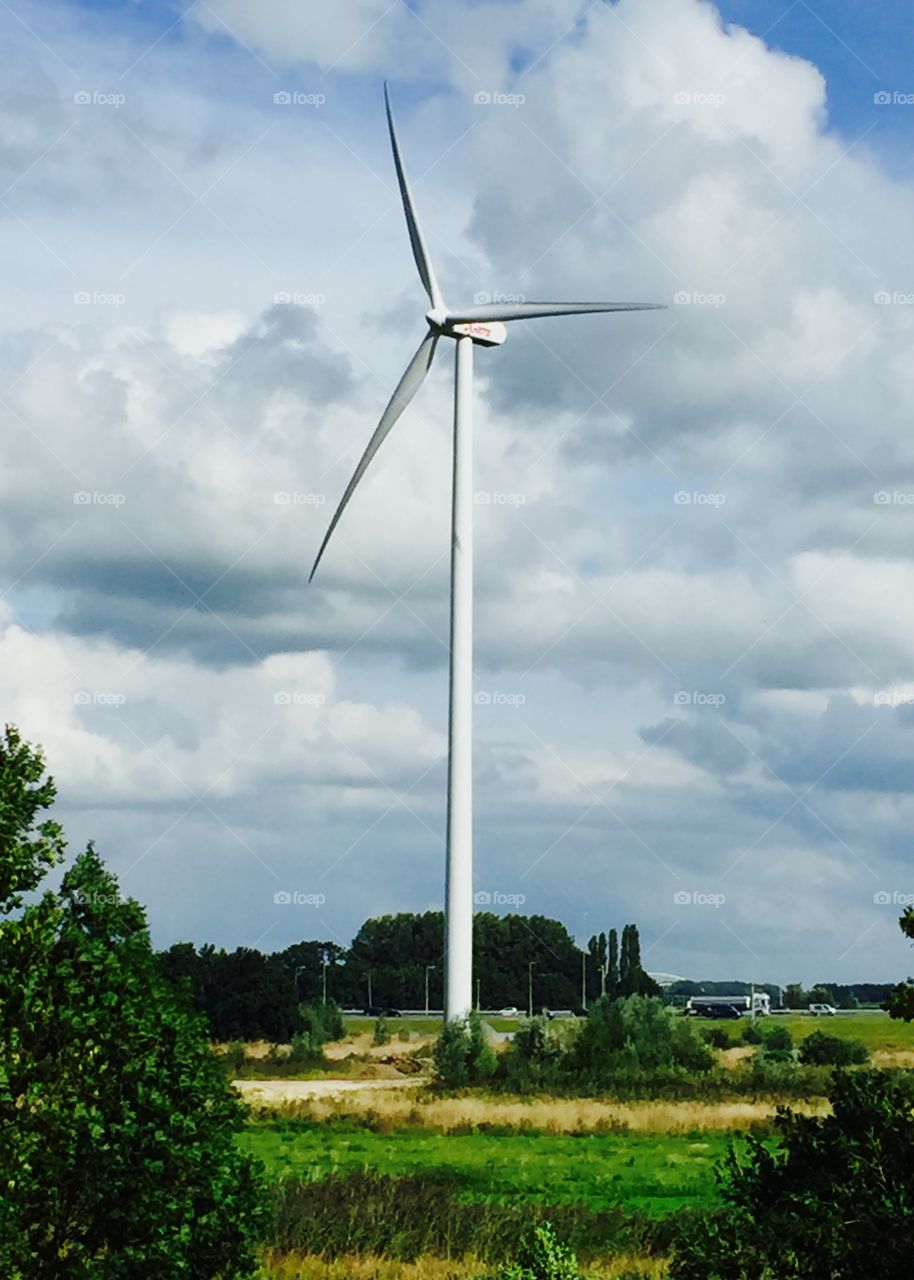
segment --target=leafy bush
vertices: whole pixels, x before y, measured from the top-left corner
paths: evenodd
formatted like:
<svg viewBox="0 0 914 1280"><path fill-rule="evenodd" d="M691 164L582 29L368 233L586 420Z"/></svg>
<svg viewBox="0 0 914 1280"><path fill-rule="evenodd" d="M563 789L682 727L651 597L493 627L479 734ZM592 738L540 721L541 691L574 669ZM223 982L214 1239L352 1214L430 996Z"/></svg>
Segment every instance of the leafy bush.
<svg viewBox="0 0 914 1280"><path fill-rule="evenodd" d="M235 1075L244 1066L246 1059L245 1045L240 1041L233 1041L227 1047L222 1056L222 1061L227 1072L231 1075Z"/></svg>
<svg viewBox="0 0 914 1280"><path fill-rule="evenodd" d="M761 1045L764 1041L763 1031L757 1021L753 1019L746 1020L741 1032L741 1040L744 1045Z"/></svg>
<svg viewBox="0 0 914 1280"><path fill-rule="evenodd" d="M372 1043L376 1046L381 1046L390 1042L391 1035L387 1019L382 1015L377 1018L374 1025Z"/></svg>
<svg viewBox="0 0 914 1280"><path fill-rule="evenodd" d="M462 1088L472 1084L481 1083L493 1076L496 1066L495 1054L487 1041L484 1023L478 1013L473 1012L467 1018L453 1019L444 1026L435 1044L433 1062L438 1082L448 1088Z"/></svg>
<svg viewBox="0 0 914 1280"><path fill-rule="evenodd" d="M901 1077L875 1071L835 1072L830 1092L832 1114L821 1119L780 1110L776 1122L781 1144L774 1151L753 1137L742 1160L731 1150L722 1172L724 1209L694 1224L677 1246L670 1272L671 1280L852 1280L907 1280L911 1273L911 1223L914 1219L914 1123L910 1084Z"/></svg>
<svg viewBox="0 0 914 1280"><path fill-rule="evenodd" d="M789 1027L783 1023L774 1023L763 1028L763 1043L766 1050L778 1052L791 1052L794 1047L793 1038Z"/></svg>
<svg viewBox="0 0 914 1280"><path fill-rule="evenodd" d="M632 996L621 999L601 999L592 1006L590 1014L570 1052L565 1066L573 1073L595 1082L609 1084L616 1076L680 1066L689 1071L706 1072L713 1066L713 1056L691 1021L672 1019L660 1000L654 997Z"/></svg>
<svg viewBox="0 0 914 1280"><path fill-rule="evenodd" d="M725 1050L733 1047L734 1041L727 1030L721 1025L706 1026L701 1028L701 1034L706 1043L713 1048L721 1050Z"/></svg>
<svg viewBox="0 0 914 1280"><path fill-rule="evenodd" d="M859 1040L841 1037L817 1030L813 1032L802 1042L799 1052L800 1061L805 1064L837 1066L858 1065L868 1062L869 1054L867 1047Z"/></svg>
<svg viewBox="0 0 914 1280"><path fill-rule="evenodd" d="M170 1280L233 1280L251 1273L264 1220L259 1172L235 1145L245 1114L207 1042L205 1025L183 994L159 974L141 906L125 897L91 845L67 871L60 886L0 925L0 1273L12 1280ZM22 788L44 808L54 799L51 781L39 786L43 764L10 730L0 740L0 895L0 914L40 878L55 825L34 826L36 807L24 802Z"/></svg>
<svg viewBox="0 0 914 1280"><path fill-rule="evenodd" d="M572 1250L560 1242L552 1225L547 1221L533 1227L524 1239L517 1260L500 1270L496 1280L580 1280L576 1257Z"/></svg>

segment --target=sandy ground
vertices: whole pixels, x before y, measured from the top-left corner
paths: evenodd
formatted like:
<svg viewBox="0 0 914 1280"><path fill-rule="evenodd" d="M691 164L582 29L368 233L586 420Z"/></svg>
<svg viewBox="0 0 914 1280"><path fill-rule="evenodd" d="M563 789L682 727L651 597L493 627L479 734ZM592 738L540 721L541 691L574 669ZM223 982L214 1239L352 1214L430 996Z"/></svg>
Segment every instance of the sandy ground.
<svg viewBox="0 0 914 1280"><path fill-rule="evenodd" d="M400 1077L388 1080L326 1079L302 1080L234 1080L234 1086L248 1102L278 1106L285 1103L324 1098L336 1098L345 1095L417 1088L428 1083L425 1077Z"/></svg>

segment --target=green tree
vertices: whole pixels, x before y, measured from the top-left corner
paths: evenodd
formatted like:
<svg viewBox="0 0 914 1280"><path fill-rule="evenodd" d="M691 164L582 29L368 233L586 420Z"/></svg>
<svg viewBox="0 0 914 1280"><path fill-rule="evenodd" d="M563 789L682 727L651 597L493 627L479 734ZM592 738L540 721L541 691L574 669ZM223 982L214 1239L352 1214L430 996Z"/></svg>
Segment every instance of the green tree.
<svg viewBox="0 0 914 1280"><path fill-rule="evenodd" d="M908 1022L914 1020L914 979L909 977L891 990L886 999L884 1006L892 1018L901 1019ZM914 941L914 908L909 906L905 909L898 922L902 932L909 940Z"/></svg>
<svg viewBox="0 0 914 1280"><path fill-rule="evenodd" d="M856 1039L830 1034L817 1029L804 1039L799 1050L799 1060L806 1065L830 1065L834 1066L857 1065L868 1062L869 1054L865 1044Z"/></svg>
<svg viewBox="0 0 914 1280"><path fill-rule="evenodd" d="M183 994L159 975L141 906L123 896L91 845L66 872L60 889L0 924L0 1276L13 1280L231 1280L252 1273L257 1239L264 1224L259 1173L234 1143L245 1114L206 1041L204 1026ZM26 885L36 886L49 862L47 840L59 851L63 846L60 830L35 821L54 796L52 781L42 782L42 758L7 732L0 786L4 833L0 864L6 911ZM39 804L21 803L25 788L43 797ZM32 849L34 862L27 866L24 849Z"/></svg>
<svg viewBox="0 0 914 1280"><path fill-rule="evenodd" d="M52 805L57 793L53 779L45 774L44 759L40 751L24 743L16 727L6 726L0 745L0 914L6 914L22 905L22 894L36 888L47 870L62 859L66 845L61 826L52 819L38 819Z"/></svg>
<svg viewBox="0 0 914 1280"><path fill-rule="evenodd" d="M462 1088L468 1085L480 1083L491 1077L496 1065L494 1053L486 1039L485 1026L479 1015L474 1012L464 1018L456 1018L446 1023L436 1041L433 1052L433 1062L438 1083L448 1088Z"/></svg>
<svg viewBox="0 0 914 1280"><path fill-rule="evenodd" d="M784 994L784 1004L787 1009L803 1009L807 1007L810 1002L808 994L800 983L790 983L785 987Z"/></svg>
<svg viewBox="0 0 914 1280"><path fill-rule="evenodd" d="M607 996L614 997L618 994L620 976L619 971L619 946L618 933L615 928L610 928L608 936L607 969L606 992Z"/></svg>
<svg viewBox="0 0 914 1280"><path fill-rule="evenodd" d="M911 1223L914 1219L914 1122L910 1086L901 1078L875 1070L849 1073L836 1072L829 1094L833 1113L825 1117L806 1117L781 1108L776 1121L780 1142L774 1149L759 1138L749 1138L745 1156L731 1151L722 1169L724 1210L693 1224L686 1239L678 1246L670 1271L671 1280L852 1280L907 1280L911 1273Z"/></svg>

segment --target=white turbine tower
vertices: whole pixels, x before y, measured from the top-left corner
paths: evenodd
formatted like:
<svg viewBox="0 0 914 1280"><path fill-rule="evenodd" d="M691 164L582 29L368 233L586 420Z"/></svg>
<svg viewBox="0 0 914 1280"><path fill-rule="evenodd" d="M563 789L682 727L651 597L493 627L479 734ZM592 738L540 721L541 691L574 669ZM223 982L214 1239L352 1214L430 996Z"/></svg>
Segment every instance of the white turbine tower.
<svg viewBox="0 0 914 1280"><path fill-rule="evenodd" d="M472 1008L472 975L473 855L472 832L473 525L472 472L473 345L498 346L507 336L503 322L564 315L658 309L658 304L617 302L573 303L530 302L450 308L444 302L418 221L402 163L387 86L385 100L392 151L414 259L431 306L426 313L427 331L395 390L340 501L316 557L309 580L313 578L328 543L352 495L375 454L426 378L440 337L456 340L451 551L449 720L445 920L445 1019L465 1016Z"/></svg>

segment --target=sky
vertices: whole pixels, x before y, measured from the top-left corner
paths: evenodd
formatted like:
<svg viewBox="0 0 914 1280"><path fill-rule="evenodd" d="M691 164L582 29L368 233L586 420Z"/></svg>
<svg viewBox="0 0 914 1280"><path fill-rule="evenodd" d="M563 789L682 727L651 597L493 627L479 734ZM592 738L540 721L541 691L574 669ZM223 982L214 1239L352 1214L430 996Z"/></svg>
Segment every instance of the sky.
<svg viewBox="0 0 914 1280"><path fill-rule="evenodd" d="M914 443L912 439L914 30L902 2L697 0L259 0L146 3L11 0L0 8L0 417L0 713L45 749L73 851L92 838L127 892L146 904L155 944L185 940L274 950L309 936L346 943L369 914L440 908L443 899L451 377L449 347L376 459L309 586L306 576L332 511L424 326L425 299L412 262L385 129L381 84L390 80L405 161L444 296L462 304L499 295L660 301L666 311L515 324L504 348L476 353L476 891L479 907L560 917L578 939L637 920L647 967L696 979L896 981L912 967L896 918L914 894Z"/></svg>

